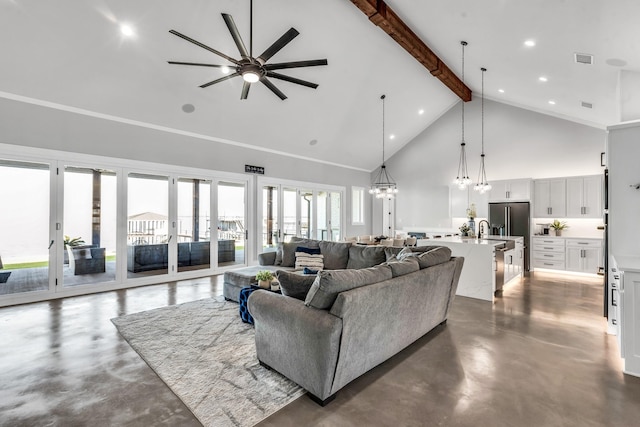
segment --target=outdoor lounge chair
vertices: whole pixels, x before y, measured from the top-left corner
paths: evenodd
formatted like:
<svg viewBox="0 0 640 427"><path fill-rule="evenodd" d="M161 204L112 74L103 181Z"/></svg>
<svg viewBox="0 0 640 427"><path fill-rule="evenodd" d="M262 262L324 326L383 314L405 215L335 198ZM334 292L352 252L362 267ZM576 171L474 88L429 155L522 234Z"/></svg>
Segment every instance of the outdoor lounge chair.
<svg viewBox="0 0 640 427"><path fill-rule="evenodd" d="M105 248L91 247L84 246L80 247L66 247L69 254L69 266L75 275L103 273L105 272Z"/></svg>

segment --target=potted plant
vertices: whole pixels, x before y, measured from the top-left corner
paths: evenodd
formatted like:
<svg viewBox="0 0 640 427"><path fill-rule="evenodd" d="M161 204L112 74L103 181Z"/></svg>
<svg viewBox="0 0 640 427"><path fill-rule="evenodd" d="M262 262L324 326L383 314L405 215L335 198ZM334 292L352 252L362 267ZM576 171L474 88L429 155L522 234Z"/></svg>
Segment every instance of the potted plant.
<svg viewBox="0 0 640 427"><path fill-rule="evenodd" d="M463 224L463 225L459 227L459 229L461 233L462 236L468 236L471 229L470 228L467 224Z"/></svg>
<svg viewBox="0 0 640 427"><path fill-rule="evenodd" d="M260 270L256 275L256 279L258 282L258 286L265 289L270 289L271 287L271 281L273 280L274 276L272 272L267 270Z"/></svg>
<svg viewBox="0 0 640 427"><path fill-rule="evenodd" d="M68 235L64 235L64 242L63 240L64 246L64 264L68 264L69 262L68 256L67 247L75 247L86 244L85 243L85 241L80 237L72 238Z"/></svg>
<svg viewBox="0 0 640 427"><path fill-rule="evenodd" d="M562 230L569 227L568 226L566 222L562 222L556 219L554 219L554 221L548 226L552 229L554 229L556 237L557 236L561 236Z"/></svg>

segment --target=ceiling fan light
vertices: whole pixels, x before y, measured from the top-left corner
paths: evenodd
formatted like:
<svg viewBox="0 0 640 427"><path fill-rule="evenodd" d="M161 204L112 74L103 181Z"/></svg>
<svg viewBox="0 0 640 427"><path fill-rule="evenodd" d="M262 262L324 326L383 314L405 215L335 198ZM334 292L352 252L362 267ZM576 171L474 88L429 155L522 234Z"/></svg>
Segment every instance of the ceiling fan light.
<svg viewBox="0 0 640 427"><path fill-rule="evenodd" d="M250 83L255 83L259 81L260 77L258 73L251 71L247 71L242 74L242 76L244 81Z"/></svg>

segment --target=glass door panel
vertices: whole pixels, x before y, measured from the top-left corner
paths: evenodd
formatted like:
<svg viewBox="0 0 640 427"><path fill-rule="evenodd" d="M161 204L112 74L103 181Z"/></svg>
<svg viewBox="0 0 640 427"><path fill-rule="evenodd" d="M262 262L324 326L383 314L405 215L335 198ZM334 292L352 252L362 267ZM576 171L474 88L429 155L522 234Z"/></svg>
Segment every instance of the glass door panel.
<svg viewBox="0 0 640 427"><path fill-rule="evenodd" d="M262 251L275 250L280 239L280 232L278 218L278 187L271 185L265 185L262 190Z"/></svg>
<svg viewBox="0 0 640 427"><path fill-rule="evenodd" d="M0 295L37 291L49 290L49 264L50 260L49 249L55 243L50 240L50 172L49 165L0 159L0 182L2 182L0 220Z"/></svg>
<svg viewBox="0 0 640 427"><path fill-rule="evenodd" d="M309 190L300 190L300 236L304 238L312 238L311 226L312 226L313 198L313 192Z"/></svg>
<svg viewBox="0 0 640 427"><path fill-rule="evenodd" d="M218 252L217 256L218 260L218 266L222 267L232 265L241 264L245 264L245 252L246 248L245 233L246 228L245 209L245 183L238 183L220 182L218 185Z"/></svg>
<svg viewBox="0 0 640 427"><path fill-rule="evenodd" d="M64 235L63 286L71 286L112 281L116 279L116 251L117 177L114 171L93 168L64 166L64 212L63 231Z"/></svg>
<svg viewBox="0 0 640 427"><path fill-rule="evenodd" d="M283 242L289 242L292 236L297 236L297 222L298 224L297 215L297 190L290 188L283 188L283 203L282 207L283 215Z"/></svg>
<svg viewBox="0 0 640 427"><path fill-rule="evenodd" d="M211 258L210 252L211 244L211 181L195 179L179 178L178 182L177 195L178 199L177 216L178 272L210 268Z"/></svg>
<svg viewBox="0 0 640 427"><path fill-rule="evenodd" d="M168 196L169 184L168 177L135 173L130 173L128 177L127 218L127 277L131 278L168 273L168 244L170 239L168 217Z"/></svg>
<svg viewBox="0 0 640 427"><path fill-rule="evenodd" d="M341 230L341 208L342 210L341 201L341 192L330 192L330 226L331 234L330 239L334 241L338 241L342 239Z"/></svg>
<svg viewBox="0 0 640 427"><path fill-rule="evenodd" d="M328 203L327 192L323 191L319 191L317 194L317 211L316 218L317 218L316 225L316 239L321 240L330 240L328 233L327 211L328 207Z"/></svg>

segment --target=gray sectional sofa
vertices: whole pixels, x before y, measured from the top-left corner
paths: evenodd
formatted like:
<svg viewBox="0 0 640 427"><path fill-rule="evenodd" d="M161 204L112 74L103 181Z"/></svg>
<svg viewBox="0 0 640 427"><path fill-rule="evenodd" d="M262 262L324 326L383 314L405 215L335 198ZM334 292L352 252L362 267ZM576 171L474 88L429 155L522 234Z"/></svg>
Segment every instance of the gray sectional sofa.
<svg viewBox="0 0 640 427"><path fill-rule="evenodd" d="M249 310L254 318L257 356L262 365L277 371L306 389L312 399L323 406L334 398L336 392L353 380L391 357L439 325L445 323L455 294L464 258L451 258L449 249L442 247L418 248L423 252L410 253L411 249L404 249L401 261L393 256L381 265L323 271L311 278L282 270L279 274L283 295L261 290L252 293L248 301ZM376 252L353 249L353 256ZM364 261L366 257L360 257L357 262Z"/></svg>

